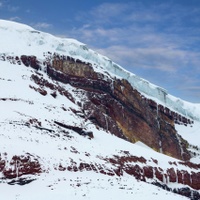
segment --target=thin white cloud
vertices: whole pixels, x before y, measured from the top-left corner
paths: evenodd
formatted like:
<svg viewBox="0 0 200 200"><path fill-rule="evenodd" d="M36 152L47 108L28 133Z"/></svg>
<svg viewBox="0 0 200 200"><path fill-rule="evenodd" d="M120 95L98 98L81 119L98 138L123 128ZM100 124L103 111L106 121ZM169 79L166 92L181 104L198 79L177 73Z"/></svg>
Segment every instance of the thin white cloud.
<svg viewBox="0 0 200 200"><path fill-rule="evenodd" d="M200 58L199 47L200 41L199 37L200 31L199 27L197 23L200 16L198 14L200 10L193 7L189 8L181 5L168 3L158 4L149 4L149 6L145 6L144 4L132 2L133 3L105 3L96 8L87 12L87 15L81 14L79 22L84 20L85 24L81 27L71 30L71 34L69 34L87 44L109 58L127 68L135 70L135 69L153 73L153 77L159 76L169 80L168 85L179 85L184 80L186 84L192 88L198 87L200 83L196 81L200 78L194 74L200 74ZM184 78L185 73L187 77L190 73L189 79L184 79ZM197 82L189 82L190 78ZM186 20L188 24L184 24ZM192 16L194 12L196 15Z"/></svg>
<svg viewBox="0 0 200 200"><path fill-rule="evenodd" d="M8 5L8 11L13 12L15 12L19 10L20 8L18 6L14 6Z"/></svg>
<svg viewBox="0 0 200 200"><path fill-rule="evenodd" d="M54 25L47 23L43 22L39 22L33 25L33 26L38 29L47 29L52 27Z"/></svg>
<svg viewBox="0 0 200 200"><path fill-rule="evenodd" d="M20 8L19 6L14 6L8 1L0 1L0 8L1 8L9 12L16 12L21 9Z"/></svg>
<svg viewBox="0 0 200 200"><path fill-rule="evenodd" d="M187 86L189 87L184 87L185 90L198 91L200 91L200 86ZM199 93L199 95L200 95L200 94Z"/></svg>
<svg viewBox="0 0 200 200"><path fill-rule="evenodd" d="M20 17L17 16L9 18L10 21L20 21L22 19Z"/></svg>
<svg viewBox="0 0 200 200"><path fill-rule="evenodd" d="M94 9L90 12L95 18L106 18L116 16L118 16L125 11L126 11L129 5L128 4L120 3L104 3Z"/></svg>
<svg viewBox="0 0 200 200"><path fill-rule="evenodd" d="M28 9L24 12L29 13L31 13L31 11L32 10Z"/></svg>
<svg viewBox="0 0 200 200"><path fill-rule="evenodd" d="M103 54L106 55L116 62L117 62L126 66L136 66L148 69L157 69L161 71L172 72L176 72L179 68L183 67L187 67L189 63L198 68L200 65L200 54L187 50L182 49L182 46L184 46L185 41L180 40L177 35L171 35L155 32L153 32L150 28L148 32L144 32L138 28L136 32L133 27L121 28L115 28L109 29L103 28L91 29L90 27L87 29L80 29L75 31L73 35L80 34L83 41L91 44L98 42L100 46L103 46L103 48L95 48ZM188 44L189 39L186 41Z"/></svg>
<svg viewBox="0 0 200 200"><path fill-rule="evenodd" d="M119 63L125 67L133 67L133 68L137 67L147 69L156 69L160 71L172 73L178 72L180 70L188 67L188 62L192 65L197 68L200 64L200 54L183 51L175 49L157 48L136 48L124 46L111 46L107 48L102 49L98 49L96 50L109 57L113 60Z"/></svg>
<svg viewBox="0 0 200 200"><path fill-rule="evenodd" d="M153 66L161 66L161 61L164 66L172 65L167 70L176 71L176 67L183 66L190 62L196 66L200 64L199 59L193 54L192 50L184 50L184 47L192 46L194 42L194 36L189 32L187 37L179 37L179 30L182 28L181 32L185 31L184 27L178 27L173 24L169 25L162 24L171 21L173 22L173 18L178 16L177 11L179 15L182 11L184 18L186 14L184 8L180 7L173 8L171 13L167 13L167 9L171 9L169 4L163 4L146 8L141 4L123 4L105 3L88 13L94 17L89 16L90 21L87 21L90 25L77 29L72 33L83 41L90 44L95 43L101 46L101 48L96 48L107 53L112 52L111 58L117 58L117 61L124 59L124 52L132 52L129 60L134 57L146 61L144 66L151 68ZM113 16L118 18L119 26L107 26ZM164 31L160 30L160 26L166 26ZM175 32L169 31L168 27L173 28ZM166 69L165 67L156 67L159 69ZM124 19L129 19L127 23L125 23ZM136 23L130 23L136 21L142 24ZM145 23L150 21L154 24L149 23ZM166 16L162 14L166 12ZM120 22L124 22L123 26ZM108 20L102 20L106 18ZM197 37L196 40L200 40ZM97 24L101 22L101 24Z"/></svg>

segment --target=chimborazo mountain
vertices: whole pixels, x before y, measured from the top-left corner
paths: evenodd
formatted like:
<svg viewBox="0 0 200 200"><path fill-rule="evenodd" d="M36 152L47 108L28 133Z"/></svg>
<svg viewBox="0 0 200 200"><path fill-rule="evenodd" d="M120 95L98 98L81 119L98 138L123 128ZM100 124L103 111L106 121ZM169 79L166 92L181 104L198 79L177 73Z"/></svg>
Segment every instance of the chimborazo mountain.
<svg viewBox="0 0 200 200"><path fill-rule="evenodd" d="M200 199L200 104L195 104L182 100L171 95L164 89L149 82L127 71L108 58L90 49L84 44L74 39L59 38L47 33L36 30L26 25L10 21L0 20L0 158L0 198L11 200L33 200L94 199L128 199L135 199L139 200L148 199Z"/></svg>

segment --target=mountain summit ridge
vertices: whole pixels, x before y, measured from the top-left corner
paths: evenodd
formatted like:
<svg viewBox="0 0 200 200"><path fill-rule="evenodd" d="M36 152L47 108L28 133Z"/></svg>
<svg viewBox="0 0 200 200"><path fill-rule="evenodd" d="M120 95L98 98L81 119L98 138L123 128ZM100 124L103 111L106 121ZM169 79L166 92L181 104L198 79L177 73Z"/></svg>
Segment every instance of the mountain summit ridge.
<svg viewBox="0 0 200 200"><path fill-rule="evenodd" d="M27 198L24 191L29 185L37 188L36 183L40 184L45 192L45 198L50 197L50 190L55 196L58 191L62 193L61 198L71 195L72 199L89 198L94 197L92 191L102 195L107 193L101 191L115 189L117 195L124 189L122 198L131 199L134 195L141 199L145 196L139 195L133 187L137 187L136 179L142 184L146 182L169 191L183 195L194 200L199 199L199 181L200 176L199 169L200 154L198 141L200 124L195 113L189 113L194 109L191 105L184 107L185 102L181 100L177 103L182 106L180 113L172 106L167 105L168 94L163 90L136 76L132 79L123 77L123 74L131 74L107 58L89 49L83 44L71 39L59 39L49 34L43 33L22 25L17 28L18 24L0 20L1 47L0 52L0 108L3 114L0 118L1 141L0 152L0 179L7 190L11 184L15 189L17 185L24 185L19 197L16 190L11 199L17 198L23 200ZM150 89L154 89L158 95L161 90L163 96L157 99L154 93L151 98L143 92ZM160 197L168 195L175 199L182 198L171 193L158 192ZM99 188L99 177L102 183L108 182L111 186L105 185L103 190ZM68 188L71 194L58 188L59 186ZM80 190L77 195L78 188L88 190L84 192ZM122 184L122 180L128 182L128 185ZM152 198L156 198L156 194L151 193ZM188 133L197 139L192 140ZM145 86L136 86L136 82ZM171 101L178 100L170 96ZM36 199L37 195L33 195L32 199ZM11 24L6 28L6 23ZM90 192L90 186L94 188ZM87 177L91 178L86 181Z"/></svg>
<svg viewBox="0 0 200 200"><path fill-rule="evenodd" d="M146 80L145 80L126 70L108 58L90 49L84 44L74 39L62 38L57 37L50 34L38 31L29 26L14 22L4 20L0 20L0 27L1 35L4 35L5 40L1 42L1 53L7 53L12 55L14 53L21 55L35 55L39 59L43 59L43 53L48 51L53 52L60 54L64 54L90 63L96 65L97 69L96 70L104 71L108 71L111 75L123 78L129 81L133 88L135 88L148 98L150 98L157 101L164 106L171 107L171 109L181 114L196 120L200 120L200 114L199 107L200 104L190 103L175 97L169 94L165 89L155 85ZM9 45L11 49L8 49L8 45L5 41L10 41Z"/></svg>

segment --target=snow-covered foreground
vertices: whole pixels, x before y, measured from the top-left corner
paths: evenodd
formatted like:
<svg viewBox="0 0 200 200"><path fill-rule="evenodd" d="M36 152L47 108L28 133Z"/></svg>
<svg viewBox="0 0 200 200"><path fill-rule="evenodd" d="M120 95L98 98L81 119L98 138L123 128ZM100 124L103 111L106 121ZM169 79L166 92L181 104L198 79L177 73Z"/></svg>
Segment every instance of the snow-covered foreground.
<svg viewBox="0 0 200 200"><path fill-rule="evenodd" d="M44 172L36 176L27 175L27 179L34 179L31 183L21 186L16 183L19 178L15 178L13 186L11 180L1 180L0 195L1 199L18 200L52 199L62 200L66 198L73 199L131 199L135 198L139 200L142 199L185 199L184 197L168 192L150 184L139 181L132 176L125 173L121 177L117 176L109 176L93 171L84 171L72 172L67 170L63 171L58 170L59 166L65 167L70 166L74 161L78 166L81 162L88 163L93 163L104 166L106 170L112 165L101 158L109 158L115 155L123 155L123 152L127 152L138 157L144 157L151 166L158 166L165 170L170 167L169 162L179 162L177 160L156 152L139 142L135 144L130 143L120 139L103 130L97 128L92 124L85 124L84 119L71 112L71 109L79 110L80 108L65 97L59 94L56 99L50 95L51 91L48 91L48 95L43 96L30 88L30 85L37 86L30 80L31 74L35 73L33 69L0 61L1 70L0 81L0 109L2 114L0 116L0 146L1 158L7 160L7 167L10 167L9 162L13 156L30 154L38 158ZM62 127L58 127L52 122L56 121L78 126L85 126L87 131L92 131L95 137L91 140L86 137L81 136L71 130L66 134ZM72 93L77 102L80 101L80 93L71 86L58 83L63 87ZM181 170L190 170L187 166L176 166ZM173 183L170 187L181 187L181 184ZM194 132L194 137L198 139L198 134ZM158 160L158 164L154 163L152 159ZM39 123L43 129L38 129ZM43 74L44 78L48 78L45 74ZM186 130L186 126L180 126ZM195 123L194 129L198 128ZM30 120L34 120L31 125ZM48 80L54 84L54 81ZM142 166L141 162L137 164ZM187 129L193 129L188 127Z"/></svg>
<svg viewBox="0 0 200 200"><path fill-rule="evenodd" d="M65 199L78 200L82 199L93 200L100 200L104 199L109 200L123 199L130 200L134 199L141 200L148 200L152 199L157 200L163 199L161 200L182 200L187 198L182 196L171 193L151 185L143 182L139 182L133 178L127 175L120 177L110 177L103 175L90 172L77 172L71 173L72 172L65 173L62 172L54 174L42 175L38 180L24 186L1 184L0 191L0 195L1 199L18 200L42 200L46 199L51 200L61 200Z"/></svg>

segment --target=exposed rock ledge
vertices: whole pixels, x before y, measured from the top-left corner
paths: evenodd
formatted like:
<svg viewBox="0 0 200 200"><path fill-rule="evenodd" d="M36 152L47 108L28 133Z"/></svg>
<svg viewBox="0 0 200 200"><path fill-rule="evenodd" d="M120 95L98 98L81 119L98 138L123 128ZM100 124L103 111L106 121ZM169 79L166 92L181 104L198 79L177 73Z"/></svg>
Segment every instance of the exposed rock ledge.
<svg viewBox="0 0 200 200"><path fill-rule="evenodd" d="M173 123L182 123L186 125L193 123L191 120L160 105L151 100L147 99L131 86L127 80L123 79L112 79L102 74L95 72L91 65L92 64L81 62L80 60L76 61L71 58L55 54L46 62L47 66L47 74L55 80L65 83L70 84L75 87L84 89L89 100L82 102L84 110L92 111L92 115L90 116L90 120L100 126L121 138L125 138L132 142L141 141L157 151L159 151L166 154L183 160L187 160L191 157L187 149L187 142L182 139L180 135L177 134Z"/></svg>
<svg viewBox="0 0 200 200"><path fill-rule="evenodd" d="M40 63L35 56L30 56L22 55L21 57L1 56L1 60L4 60L14 64L23 64L28 67L29 66L37 70L40 70L42 65L47 67L46 72L52 79L83 89L88 99L80 103L84 111L92 112L89 120L101 127L109 131L117 136L132 142L141 141L157 151L179 159L186 160L190 160L190 155L187 149L187 142L180 137L176 132L174 125L176 123L187 125L193 123L192 120L172 111L168 108L158 104L152 100L144 98L137 90L133 89L129 82L124 79L111 78L95 71L90 63L85 63L80 60L76 60L71 57L54 54L48 52L42 64ZM45 84L45 80L35 76L33 80L40 86ZM38 88L30 87L43 95L47 94L45 90L41 87ZM72 101L74 99L66 92L65 92ZM55 95L52 90L52 96L56 96ZM48 87L49 83L44 86Z"/></svg>

